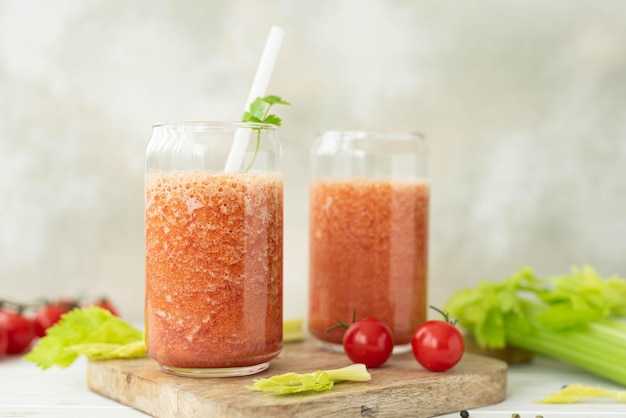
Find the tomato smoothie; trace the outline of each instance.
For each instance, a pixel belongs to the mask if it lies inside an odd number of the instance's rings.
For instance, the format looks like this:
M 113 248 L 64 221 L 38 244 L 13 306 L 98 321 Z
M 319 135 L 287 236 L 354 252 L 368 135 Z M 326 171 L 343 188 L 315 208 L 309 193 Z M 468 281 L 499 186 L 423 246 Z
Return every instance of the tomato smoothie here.
M 414 330 L 426 319 L 427 283 L 429 183 L 422 180 L 387 180 L 368 178 L 351 178 L 346 180 L 314 180 L 310 186 L 310 231 L 309 330 L 314 337 L 324 343 L 341 344 L 344 329 L 340 328 L 326 332 L 340 320 L 349 324 L 355 314 L 357 318 L 369 316 L 379 318 L 392 329 L 396 346 L 409 345 Z
M 146 177 L 145 233 L 146 237 L 146 341 L 148 353 L 166 370 L 191 374 L 207 369 L 242 368 L 263 364 L 278 355 L 282 347 L 282 279 L 283 181 L 281 173 L 211 173 L 193 170 L 164 172 L 148 171 Z

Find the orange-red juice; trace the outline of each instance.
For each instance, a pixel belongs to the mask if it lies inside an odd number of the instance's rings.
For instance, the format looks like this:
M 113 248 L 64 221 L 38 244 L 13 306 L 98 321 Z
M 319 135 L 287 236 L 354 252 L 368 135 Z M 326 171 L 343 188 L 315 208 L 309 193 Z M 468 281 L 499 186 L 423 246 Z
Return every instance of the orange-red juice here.
M 337 320 L 349 323 L 355 312 L 357 317 L 371 316 L 380 319 L 391 327 L 396 345 L 409 344 L 414 330 L 426 319 L 427 287 L 428 226 L 429 186 L 427 182 L 412 180 L 387 180 L 356 178 L 348 180 L 316 180 L 310 184 L 310 232 L 309 329 L 314 337 L 324 342 L 341 344 L 343 329 L 327 332 L 327 328 L 337 324 Z
M 282 346 L 282 276 L 283 184 L 282 175 L 273 173 L 253 174 L 244 173 L 210 174 L 199 171 L 175 172 L 148 172 L 146 178 L 146 338 L 148 353 L 162 365 L 183 368 L 203 369 L 250 366 L 266 362 L 278 354 Z

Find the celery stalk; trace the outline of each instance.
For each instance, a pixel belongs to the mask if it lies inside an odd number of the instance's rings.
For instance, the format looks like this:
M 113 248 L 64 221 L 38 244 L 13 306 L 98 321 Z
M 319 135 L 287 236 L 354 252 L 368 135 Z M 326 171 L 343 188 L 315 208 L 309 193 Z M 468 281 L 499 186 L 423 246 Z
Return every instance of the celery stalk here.
M 581 332 L 567 334 L 543 330 L 535 330 L 531 334 L 512 331 L 507 332 L 507 342 L 515 346 L 543 355 L 565 361 L 589 372 L 621 384 L 626 385 L 626 360 L 623 349 L 612 347 L 604 341 L 599 341 L 595 339 L 593 334 Z
M 250 391 L 271 392 L 282 394 L 287 394 L 314 391 L 319 392 L 330 390 L 336 382 L 345 381 L 352 381 L 363 382 L 371 380 L 371 376 L 367 370 L 365 364 L 354 364 L 339 369 L 325 370 L 318 370 L 314 372 L 302 374 L 291 372 L 267 378 L 254 379 L 253 385 L 247 387 Z
M 349 366 L 338 369 L 327 370 L 325 371 L 331 380 L 335 382 L 344 381 L 357 381 L 362 382 L 371 380 L 371 375 L 368 373 L 365 365 L 360 363 L 356 363 Z
M 626 314 L 626 280 L 618 277 L 603 279 L 589 266 L 580 269 L 573 268 L 571 274 L 557 277 L 537 278 L 529 268 L 523 268 L 502 282 L 482 282 L 474 289 L 465 289 L 454 294 L 448 301 L 445 307 L 451 316 L 456 317 L 460 325 L 473 335 L 482 348 L 501 348 L 508 344 L 522 348 L 538 354 L 562 360 L 595 374 L 626 386 L 626 324 L 621 320 Z

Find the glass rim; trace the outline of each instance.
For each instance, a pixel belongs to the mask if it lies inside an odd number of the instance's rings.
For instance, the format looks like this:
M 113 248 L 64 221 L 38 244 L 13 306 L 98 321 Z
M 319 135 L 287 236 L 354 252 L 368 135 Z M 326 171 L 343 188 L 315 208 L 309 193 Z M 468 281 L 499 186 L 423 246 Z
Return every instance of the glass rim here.
M 199 129 L 212 129 L 210 128 L 223 129 L 231 128 L 234 129 L 242 128 L 255 129 L 262 129 L 266 130 L 269 129 L 274 130 L 278 127 L 272 124 L 268 124 L 256 122 L 226 121 L 214 121 L 192 120 L 187 121 L 163 122 L 153 123 L 152 128 L 183 128 L 187 127 Z

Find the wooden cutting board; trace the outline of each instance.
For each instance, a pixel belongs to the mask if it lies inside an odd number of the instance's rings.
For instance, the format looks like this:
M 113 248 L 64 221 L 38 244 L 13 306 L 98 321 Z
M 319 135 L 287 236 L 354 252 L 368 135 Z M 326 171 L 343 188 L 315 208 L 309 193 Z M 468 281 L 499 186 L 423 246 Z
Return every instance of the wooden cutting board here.
M 415 360 L 410 352 L 394 356 L 384 365 L 376 369 L 369 369 L 373 379 L 368 382 L 338 382 L 329 392 L 289 395 L 278 395 L 248 391 L 246 386 L 251 384 L 254 378 L 267 377 L 292 371 L 301 373 L 347 366 L 351 363 L 344 354 L 325 351 L 312 342 L 307 342 L 285 344 L 283 351 L 271 364 L 269 369 L 254 376 L 200 379 L 175 376 L 162 371 L 154 361 L 148 358 L 129 360 L 91 361 L 87 367 L 87 380 L 89 388 L 95 392 L 156 417 L 296 417 L 318 417 L 329 416 L 352 417 L 429 417 L 496 403 L 505 399 L 507 365 L 502 361 L 473 354 L 466 353 L 460 363 L 447 372 L 437 373 L 426 371 Z

